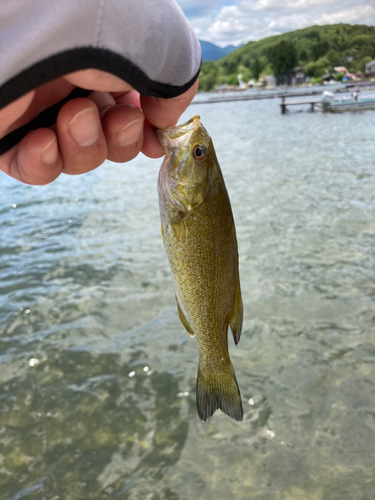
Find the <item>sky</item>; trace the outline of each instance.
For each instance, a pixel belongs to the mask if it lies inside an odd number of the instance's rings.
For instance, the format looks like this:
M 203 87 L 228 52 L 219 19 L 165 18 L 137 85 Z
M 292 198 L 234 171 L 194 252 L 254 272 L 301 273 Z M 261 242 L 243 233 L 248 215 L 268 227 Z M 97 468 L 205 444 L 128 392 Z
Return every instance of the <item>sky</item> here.
M 235 45 L 302 28 L 316 24 L 320 25 L 341 23 L 375 25 L 375 0 L 217 0 L 176 0 L 182 9 L 200 39 L 211 42 L 222 47 L 231 44 Z

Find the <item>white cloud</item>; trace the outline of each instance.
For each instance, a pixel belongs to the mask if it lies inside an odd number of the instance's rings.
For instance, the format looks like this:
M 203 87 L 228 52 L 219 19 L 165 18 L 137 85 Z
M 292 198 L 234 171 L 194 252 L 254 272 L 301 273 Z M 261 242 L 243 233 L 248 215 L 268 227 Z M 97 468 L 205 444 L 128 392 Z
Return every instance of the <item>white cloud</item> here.
M 253 6 L 253 10 L 283 10 L 288 2 L 281 2 L 278 0 L 260 0 L 256 2 L 250 2 L 255 5 Z M 251 3 L 249 2 L 245 2 L 249 4 Z
M 320 24 L 350 23 L 361 24 L 366 24 L 371 25 L 375 24 L 375 8 L 370 5 L 359 5 L 347 10 L 339 11 L 328 14 L 322 14 Z
M 254 10 L 297 10 L 312 9 L 315 7 L 324 6 L 326 7 L 331 4 L 335 4 L 343 6 L 347 2 L 340 0 L 287 0 L 283 1 L 277 0 L 260 0 L 255 3 Z
M 177 0 L 190 21 L 199 38 L 213 42 L 221 46 L 244 43 L 250 40 L 255 40 L 316 24 L 321 25 L 326 24 L 345 23 L 375 25 L 375 0 L 231 0 L 224 3 L 223 0 L 207 0 L 203 2 L 196 0 Z

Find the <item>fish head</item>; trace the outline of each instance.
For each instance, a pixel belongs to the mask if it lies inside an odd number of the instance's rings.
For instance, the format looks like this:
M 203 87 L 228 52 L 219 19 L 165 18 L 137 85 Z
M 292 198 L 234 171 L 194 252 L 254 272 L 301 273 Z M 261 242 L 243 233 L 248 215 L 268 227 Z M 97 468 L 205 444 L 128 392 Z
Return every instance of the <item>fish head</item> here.
M 212 185 L 217 161 L 211 137 L 203 126 L 197 114 L 186 123 L 163 130 L 157 128 L 156 133 L 166 153 L 166 157 L 162 167 L 164 171 L 164 180 L 170 197 L 185 211 L 189 211 L 200 205 L 204 200 L 208 191 Z

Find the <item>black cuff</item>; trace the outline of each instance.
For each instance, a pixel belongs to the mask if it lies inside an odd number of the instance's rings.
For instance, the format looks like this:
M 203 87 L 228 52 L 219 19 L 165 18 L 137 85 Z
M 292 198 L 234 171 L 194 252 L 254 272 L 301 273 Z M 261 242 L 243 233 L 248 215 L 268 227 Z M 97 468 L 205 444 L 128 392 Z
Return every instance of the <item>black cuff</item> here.
M 105 49 L 90 47 L 83 47 L 69 50 L 54 55 L 28 68 L 10 80 L 0 87 L 0 109 L 6 106 L 28 92 L 52 80 L 72 72 L 87 69 L 95 69 L 104 71 L 112 74 L 127 82 L 142 95 L 168 99 L 179 96 L 188 90 L 194 83 L 198 77 L 200 69 L 190 81 L 180 86 L 165 84 L 152 80 L 139 68 L 130 61 L 120 55 Z M 41 113 L 29 123 L 10 133 L 0 140 L 0 154 L 4 153 L 19 142 L 29 131 L 42 127 L 49 127 L 55 123 L 58 113 L 63 105 L 71 99 L 79 97 L 86 97 L 92 91 L 79 88 L 75 88 L 67 97 Z

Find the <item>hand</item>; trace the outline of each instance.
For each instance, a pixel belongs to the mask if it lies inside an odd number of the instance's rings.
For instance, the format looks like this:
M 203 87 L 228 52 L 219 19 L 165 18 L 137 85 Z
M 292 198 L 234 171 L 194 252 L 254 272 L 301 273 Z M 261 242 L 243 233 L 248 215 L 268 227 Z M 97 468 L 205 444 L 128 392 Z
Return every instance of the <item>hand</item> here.
M 12 177 L 27 184 L 42 185 L 50 183 L 62 173 L 73 175 L 89 172 L 102 164 L 106 158 L 116 162 L 127 162 L 136 157 L 141 150 L 149 158 L 156 158 L 164 155 L 164 151 L 155 134 L 153 127 L 164 128 L 175 125 L 195 95 L 198 85 L 197 81 L 184 95 L 171 99 L 160 99 L 142 96 L 122 80 L 108 73 L 96 70 L 84 70 L 70 74 L 41 86 L 0 110 L 0 138 L 30 121 L 45 109 L 66 97 L 76 86 L 94 91 L 86 98 L 76 98 L 68 102 L 60 109 L 55 126 L 48 128 L 41 128 L 30 132 L 15 146 L 0 157 L 0 169 Z

